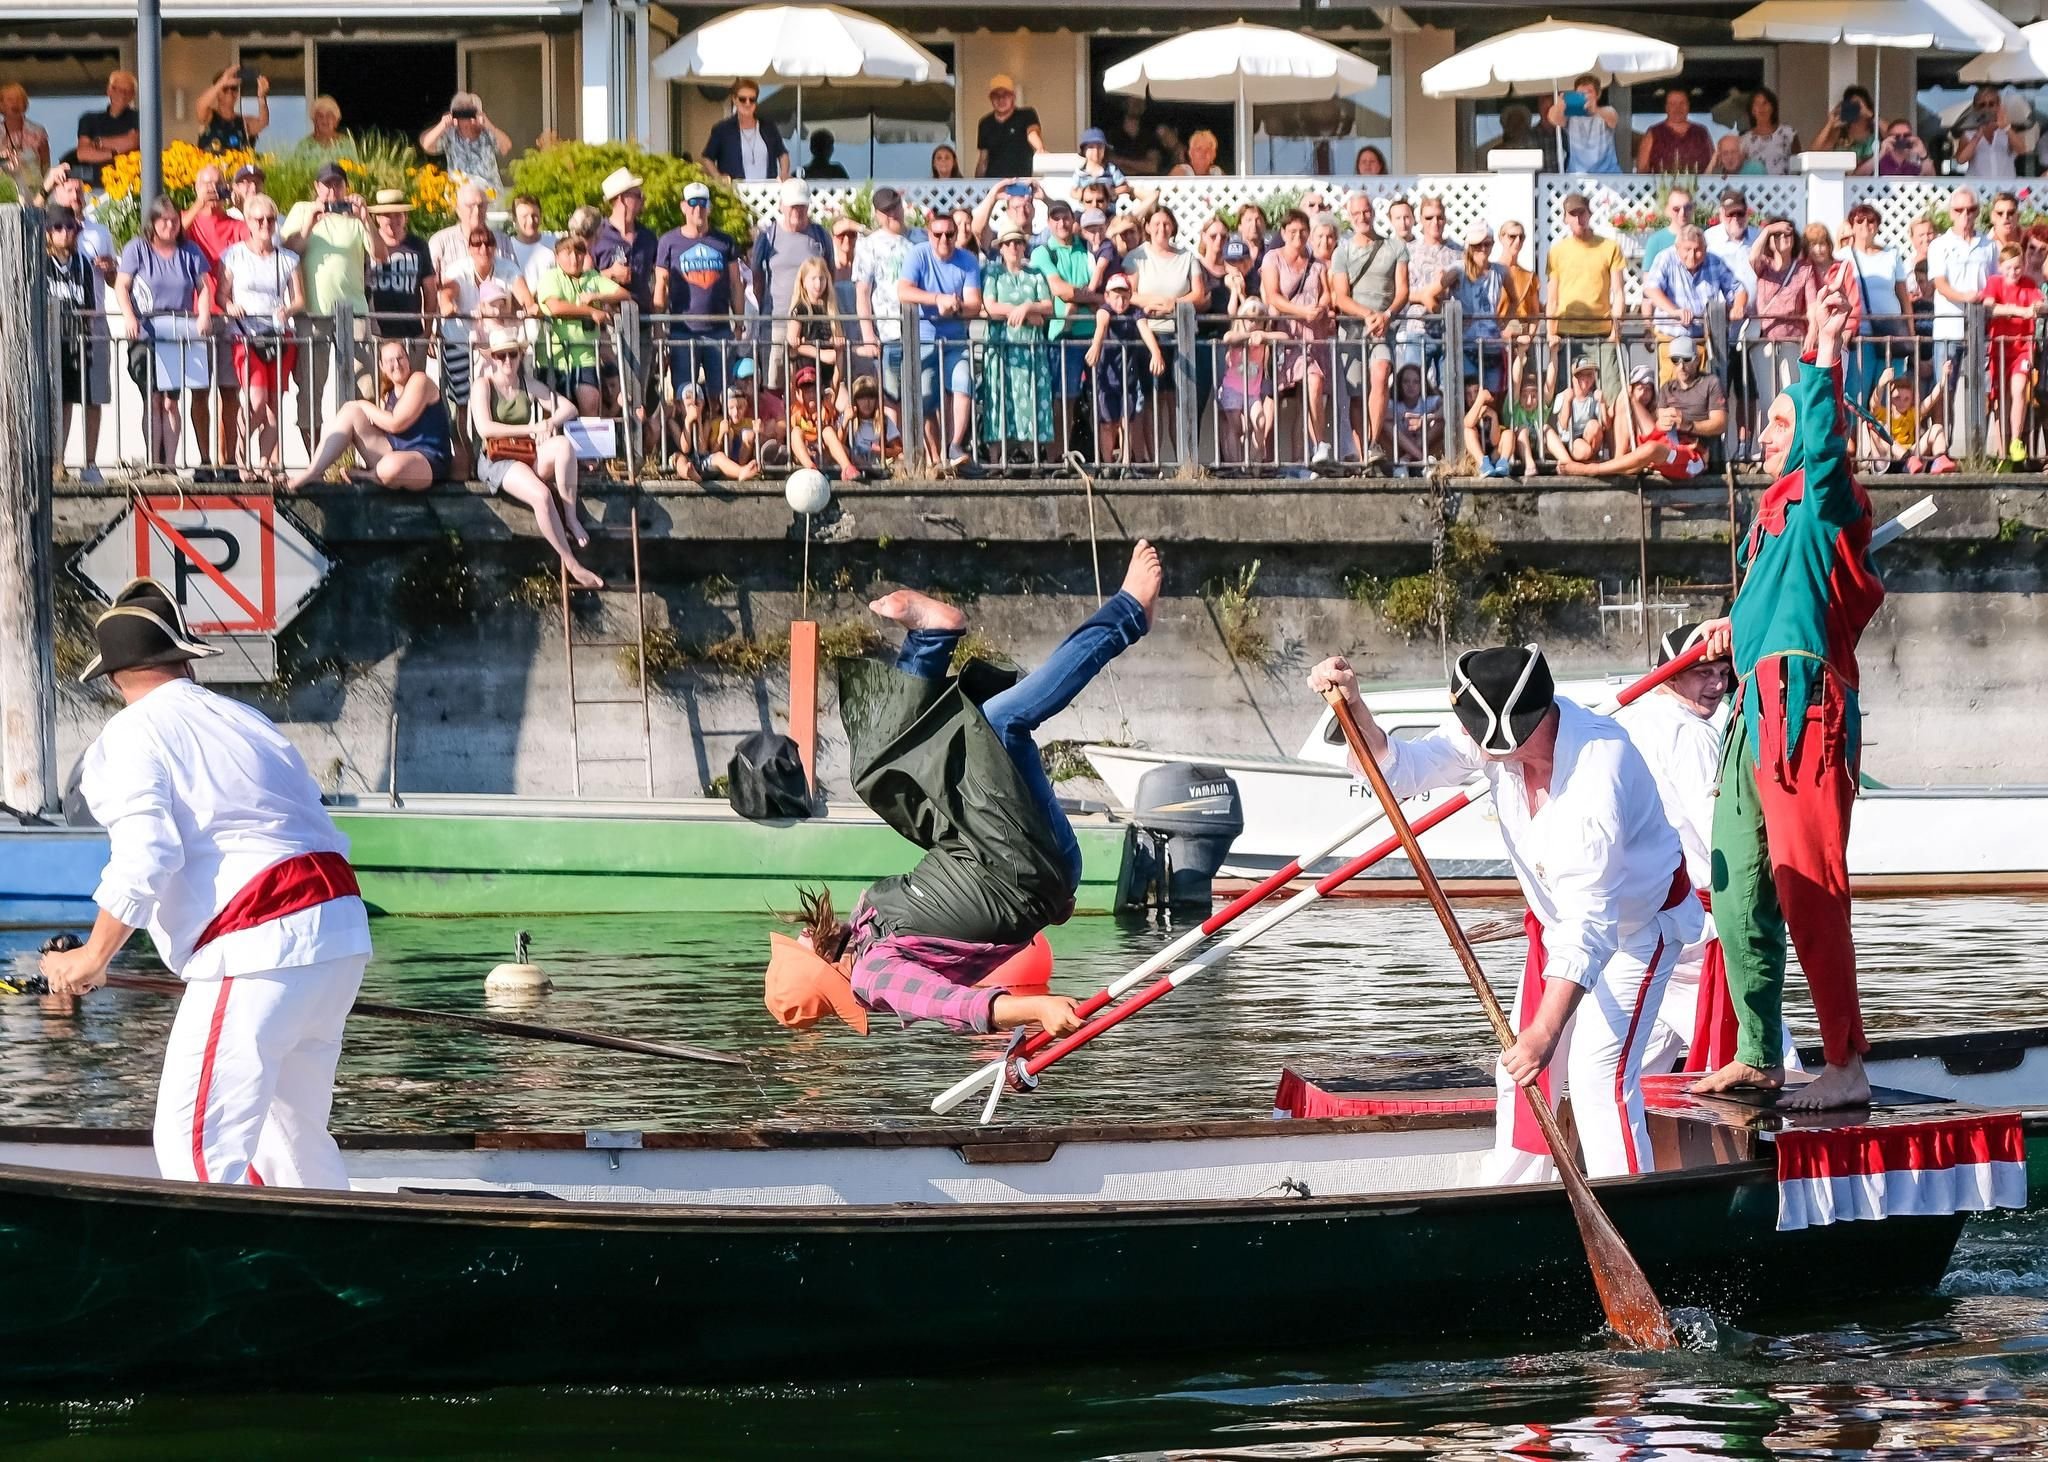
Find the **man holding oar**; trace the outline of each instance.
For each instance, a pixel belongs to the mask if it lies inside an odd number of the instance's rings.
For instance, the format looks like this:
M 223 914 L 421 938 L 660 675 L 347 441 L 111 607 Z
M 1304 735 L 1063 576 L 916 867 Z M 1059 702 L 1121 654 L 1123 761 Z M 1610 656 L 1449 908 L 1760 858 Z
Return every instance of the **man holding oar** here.
M 1693 1088 L 1702 1093 L 1781 1088 L 1785 1073 L 1778 1059 L 1788 933 L 1807 979 L 1822 1032 L 1827 1069 L 1779 1105 L 1808 1111 L 1858 1105 L 1870 1099 L 1852 933 L 1846 847 L 1860 761 L 1857 643 L 1885 596 L 1870 553 L 1873 524 L 1869 500 L 1852 473 L 1849 427 L 1838 375 L 1843 336 L 1853 330 L 1853 304 L 1838 290 L 1827 290 L 1815 302 L 1809 324 L 1809 355 L 1793 385 L 1774 400 L 1760 440 L 1766 466 L 1777 479 L 1760 501 L 1743 552 L 1747 570 L 1729 617 L 1703 627 L 1712 654 L 1731 649 L 1742 692 L 1724 747 L 1713 829 L 1714 899 L 1739 1031 L 1735 1058 Z
M 1528 905 L 1529 955 L 1513 1015 L 1519 1038 L 1500 1063 L 1495 1143 L 1488 1182 L 1542 1182 L 1555 1177 L 1549 1149 L 1518 1086 L 1540 1083 L 1552 1100 L 1570 1088 L 1587 1177 L 1646 1172 L 1654 1168 L 1640 1085 L 1641 1064 L 1662 991 L 1680 950 L 1699 937 L 1703 922 L 1681 851 L 1646 763 L 1616 722 L 1558 697 L 1542 652 L 1531 646 L 1468 651 L 1457 661 L 1451 699 L 1460 727 L 1395 744 L 1377 727 L 1359 694 L 1355 673 L 1342 656 L 1323 661 L 1309 675 L 1316 693 L 1341 692 L 1397 797 L 1457 786 L 1478 772 L 1491 782 L 1502 837 Z M 1549 1069 L 1558 1050 L 1564 1051 L 1564 1082 L 1552 1092 Z
M 136 579 L 95 623 L 98 652 L 80 677 L 85 683 L 107 675 L 125 703 L 85 755 L 81 787 L 88 806 L 110 836 L 109 862 L 94 896 L 100 910 L 84 946 L 44 954 L 40 968 L 54 994 L 79 994 L 106 983 L 108 965 L 137 927 L 147 927 L 163 961 L 186 985 L 165 1053 L 154 1126 L 154 1151 L 163 1177 L 234 1184 L 348 1188 L 347 1173 L 327 1127 L 343 1026 L 371 952 L 367 915 L 340 835 L 298 753 L 260 712 L 199 687 L 190 663 L 220 652 L 192 638 L 170 593 L 154 580 Z

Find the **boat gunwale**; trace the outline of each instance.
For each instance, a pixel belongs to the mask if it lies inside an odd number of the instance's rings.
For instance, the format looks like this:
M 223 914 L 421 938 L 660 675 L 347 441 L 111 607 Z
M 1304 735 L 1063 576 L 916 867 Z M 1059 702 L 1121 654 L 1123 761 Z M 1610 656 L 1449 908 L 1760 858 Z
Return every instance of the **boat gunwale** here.
M 1129 1221 L 1160 1227 L 1215 1222 L 1278 1222 L 1405 1215 L 1424 1208 L 1439 1213 L 1478 1207 L 1513 1209 L 1563 1202 L 1564 1189 L 1557 1183 L 1310 1196 L 1260 1195 L 1243 1198 L 1065 1202 L 734 1205 L 616 1202 L 490 1193 L 337 1191 L 213 1184 L 0 1163 L 0 1203 L 15 1195 L 95 1204 L 250 1213 L 280 1206 L 294 1216 L 495 1228 L 634 1230 L 710 1228 L 812 1234 L 856 1233 L 895 1228 L 956 1229 L 1063 1227 Z M 1775 1161 L 1758 1157 L 1666 1172 L 1594 1179 L 1596 1192 L 1657 1195 L 1699 1187 L 1732 1189 L 1774 1183 Z

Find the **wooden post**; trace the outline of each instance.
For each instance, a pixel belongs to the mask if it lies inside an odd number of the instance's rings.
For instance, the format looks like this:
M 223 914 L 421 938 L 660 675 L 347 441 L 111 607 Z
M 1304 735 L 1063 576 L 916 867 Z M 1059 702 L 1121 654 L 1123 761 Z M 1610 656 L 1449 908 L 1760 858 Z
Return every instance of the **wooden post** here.
M 789 734 L 797 744 L 809 788 L 815 797 L 817 790 L 816 753 L 819 674 L 819 627 L 816 621 L 801 619 L 792 622 L 790 628 L 790 657 Z
M 54 725 L 52 490 L 54 442 L 52 429 L 54 372 L 22 367 L 0 372 L 0 799 L 21 811 L 53 811 L 58 805 Z M 0 359 L 21 366 L 47 358 L 49 300 L 44 269 L 43 213 L 34 207 L 0 206 Z

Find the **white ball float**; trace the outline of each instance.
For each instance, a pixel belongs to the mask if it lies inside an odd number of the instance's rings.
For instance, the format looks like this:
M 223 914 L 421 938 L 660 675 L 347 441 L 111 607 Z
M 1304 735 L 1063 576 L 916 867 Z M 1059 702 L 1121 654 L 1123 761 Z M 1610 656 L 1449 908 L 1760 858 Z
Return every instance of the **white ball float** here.
M 817 470 L 805 468 L 792 473 L 786 483 L 785 498 L 792 511 L 799 514 L 810 515 L 822 512 L 831 500 L 831 488 L 823 474 Z
M 487 992 L 526 994 L 542 993 L 551 989 L 551 980 L 539 966 L 529 961 L 529 934 L 522 930 L 516 936 L 514 962 L 496 965 L 487 975 L 485 986 Z

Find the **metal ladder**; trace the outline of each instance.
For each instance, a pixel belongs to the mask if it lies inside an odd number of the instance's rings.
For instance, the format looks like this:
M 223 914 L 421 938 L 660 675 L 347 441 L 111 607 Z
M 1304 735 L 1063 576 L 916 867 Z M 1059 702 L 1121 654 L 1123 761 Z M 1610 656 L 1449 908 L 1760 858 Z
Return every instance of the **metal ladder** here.
M 651 725 L 648 692 L 645 616 L 637 504 L 631 506 L 625 534 L 631 553 L 634 639 L 578 640 L 571 598 L 573 594 L 605 595 L 619 593 L 616 589 L 589 590 L 572 585 L 564 565 L 557 570 L 568 695 L 568 720 L 571 755 L 572 796 L 582 797 L 581 772 L 585 766 L 639 762 L 643 767 L 646 796 L 654 796 L 651 749 Z M 636 705 L 640 708 L 641 750 L 638 756 L 584 757 L 580 748 L 580 707 L 608 705 Z M 629 648 L 635 652 L 637 690 L 636 694 L 579 696 L 576 659 L 579 651 L 616 651 Z M 593 542 L 606 535 L 616 539 L 617 535 L 593 534 Z

